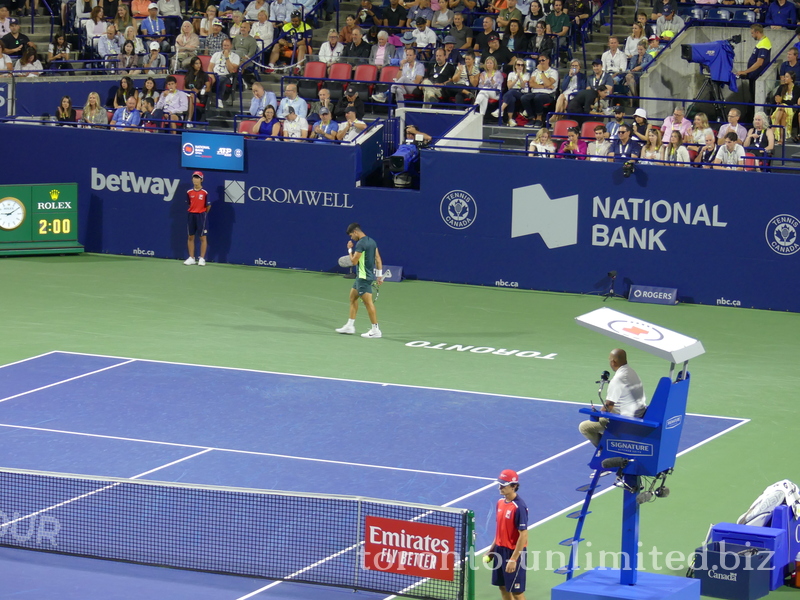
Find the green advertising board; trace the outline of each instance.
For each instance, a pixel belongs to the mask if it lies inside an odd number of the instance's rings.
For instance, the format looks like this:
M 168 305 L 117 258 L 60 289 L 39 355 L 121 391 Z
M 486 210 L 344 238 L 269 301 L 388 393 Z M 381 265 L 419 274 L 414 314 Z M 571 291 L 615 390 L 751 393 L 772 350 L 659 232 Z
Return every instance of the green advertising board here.
M 0 186 L 0 255 L 53 254 L 78 253 L 83 252 L 83 247 L 78 242 L 77 202 L 78 198 L 77 184 L 47 184 L 38 185 Z

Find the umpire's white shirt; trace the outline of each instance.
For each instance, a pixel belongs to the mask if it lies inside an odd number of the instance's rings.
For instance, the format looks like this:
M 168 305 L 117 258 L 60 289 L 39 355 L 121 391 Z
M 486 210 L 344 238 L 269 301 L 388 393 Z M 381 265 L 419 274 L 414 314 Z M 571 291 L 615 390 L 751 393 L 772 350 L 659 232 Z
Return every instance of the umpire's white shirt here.
M 646 408 L 646 397 L 644 393 L 642 381 L 633 369 L 626 364 L 618 368 L 610 382 L 608 389 L 607 400 L 614 403 L 613 412 L 618 413 L 623 416 L 640 418 L 644 415 Z

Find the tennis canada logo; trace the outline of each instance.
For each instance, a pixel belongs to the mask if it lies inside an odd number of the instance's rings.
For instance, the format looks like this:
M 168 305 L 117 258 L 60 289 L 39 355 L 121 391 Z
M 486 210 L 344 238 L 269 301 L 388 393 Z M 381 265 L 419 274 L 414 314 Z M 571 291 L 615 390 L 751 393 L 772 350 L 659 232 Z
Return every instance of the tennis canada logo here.
M 188 142 L 183 144 L 183 151 L 184 155 L 189 156 L 193 156 L 195 152 L 195 148 L 193 144 Z
M 767 243 L 774 252 L 781 255 L 791 255 L 797 253 L 800 248 L 797 237 L 798 229 L 800 229 L 800 221 L 798 218 L 788 214 L 782 214 L 774 217 L 768 222 L 765 233 Z
M 363 562 L 363 569 L 381 571 L 450 581 L 454 580 L 455 529 L 452 527 L 377 517 L 366 516 Z
M 440 203 L 440 214 L 444 222 L 450 227 L 454 229 L 461 230 L 468 228 L 475 220 L 477 215 L 477 205 L 474 198 L 468 193 L 460 190 L 453 190 L 444 195 Z
M 608 327 L 615 332 L 630 338 L 652 343 L 660 340 L 664 338 L 664 334 L 657 328 L 647 323 L 630 319 L 613 320 L 608 323 Z

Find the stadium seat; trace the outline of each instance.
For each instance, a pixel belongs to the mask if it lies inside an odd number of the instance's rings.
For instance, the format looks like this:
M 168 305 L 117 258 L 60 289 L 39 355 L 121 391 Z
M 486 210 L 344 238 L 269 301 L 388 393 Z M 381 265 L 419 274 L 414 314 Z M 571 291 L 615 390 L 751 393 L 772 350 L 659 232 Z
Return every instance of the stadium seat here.
M 298 92 L 299 96 L 306 99 L 311 98 L 316 99 L 318 90 L 321 83 L 320 79 L 325 79 L 327 72 L 327 64 L 317 61 L 311 61 L 306 63 L 303 76 L 318 79 L 316 80 L 308 80 L 300 79 L 298 82 Z
M 756 23 L 757 21 L 757 16 L 755 12 L 750 10 L 746 10 L 741 13 L 744 18 L 749 22 L 752 23 Z
M 755 154 L 749 152 L 745 152 L 744 159 L 744 171 L 756 171 L 757 169 L 758 162 L 757 162 Z
M 207 55 L 198 55 L 199 58 L 201 62 L 203 70 L 208 73 L 208 72 L 212 72 L 210 70 L 210 66 L 211 56 Z
M 172 75 L 176 78 L 177 85 L 177 89 L 182 90 L 184 90 L 185 73 L 178 74 L 177 73 Z
M 344 87 L 352 77 L 352 66 L 348 63 L 334 63 L 330 68 L 328 78 L 331 82 L 330 86 L 331 98 L 332 101 L 336 102 L 342 98 L 344 90 Z M 341 85 L 334 84 L 333 81 L 337 81 L 341 82 Z
M 552 138 L 566 138 L 568 129 L 574 127 L 578 127 L 578 123 L 571 119 L 563 119 L 556 122 L 553 129 Z
M 384 83 L 392 83 L 400 70 L 400 67 L 396 66 L 385 66 L 381 69 L 378 81 Z
M 726 9 L 714 8 L 710 8 L 706 16 L 706 19 L 713 20 L 730 21 L 732 16 L 732 12 Z
M 257 123 L 257 120 L 251 119 L 247 119 L 240 122 L 237 129 L 238 133 L 243 134 L 252 134 L 253 130 L 253 126 Z
M 702 20 L 705 18 L 705 10 L 702 8 L 692 8 L 690 12 L 691 19 Z
M 76 115 L 76 121 L 80 121 L 83 115 L 83 109 L 81 108 L 77 108 L 75 109 Z
M 361 82 L 375 82 L 378 75 L 378 71 L 375 65 L 362 64 L 356 67 L 353 76 L 354 80 Z M 367 102 L 372 91 L 372 85 L 365 83 L 354 83 L 353 85 L 357 91 L 360 98 L 363 102 Z
M 604 126 L 606 123 L 599 121 L 587 121 L 582 124 L 581 130 L 580 137 L 589 139 L 594 140 L 595 137 L 594 132 L 595 127 L 600 126 Z

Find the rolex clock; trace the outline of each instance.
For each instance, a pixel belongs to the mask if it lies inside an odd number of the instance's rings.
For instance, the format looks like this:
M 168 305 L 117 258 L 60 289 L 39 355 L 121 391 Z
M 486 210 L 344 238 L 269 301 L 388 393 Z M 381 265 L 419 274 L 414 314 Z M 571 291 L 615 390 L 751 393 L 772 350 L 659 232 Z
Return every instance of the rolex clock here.
M 0 255 L 51 254 L 81 253 L 84 249 L 78 242 L 78 197 L 76 184 L 47 184 L 37 185 L 0 186 Z

